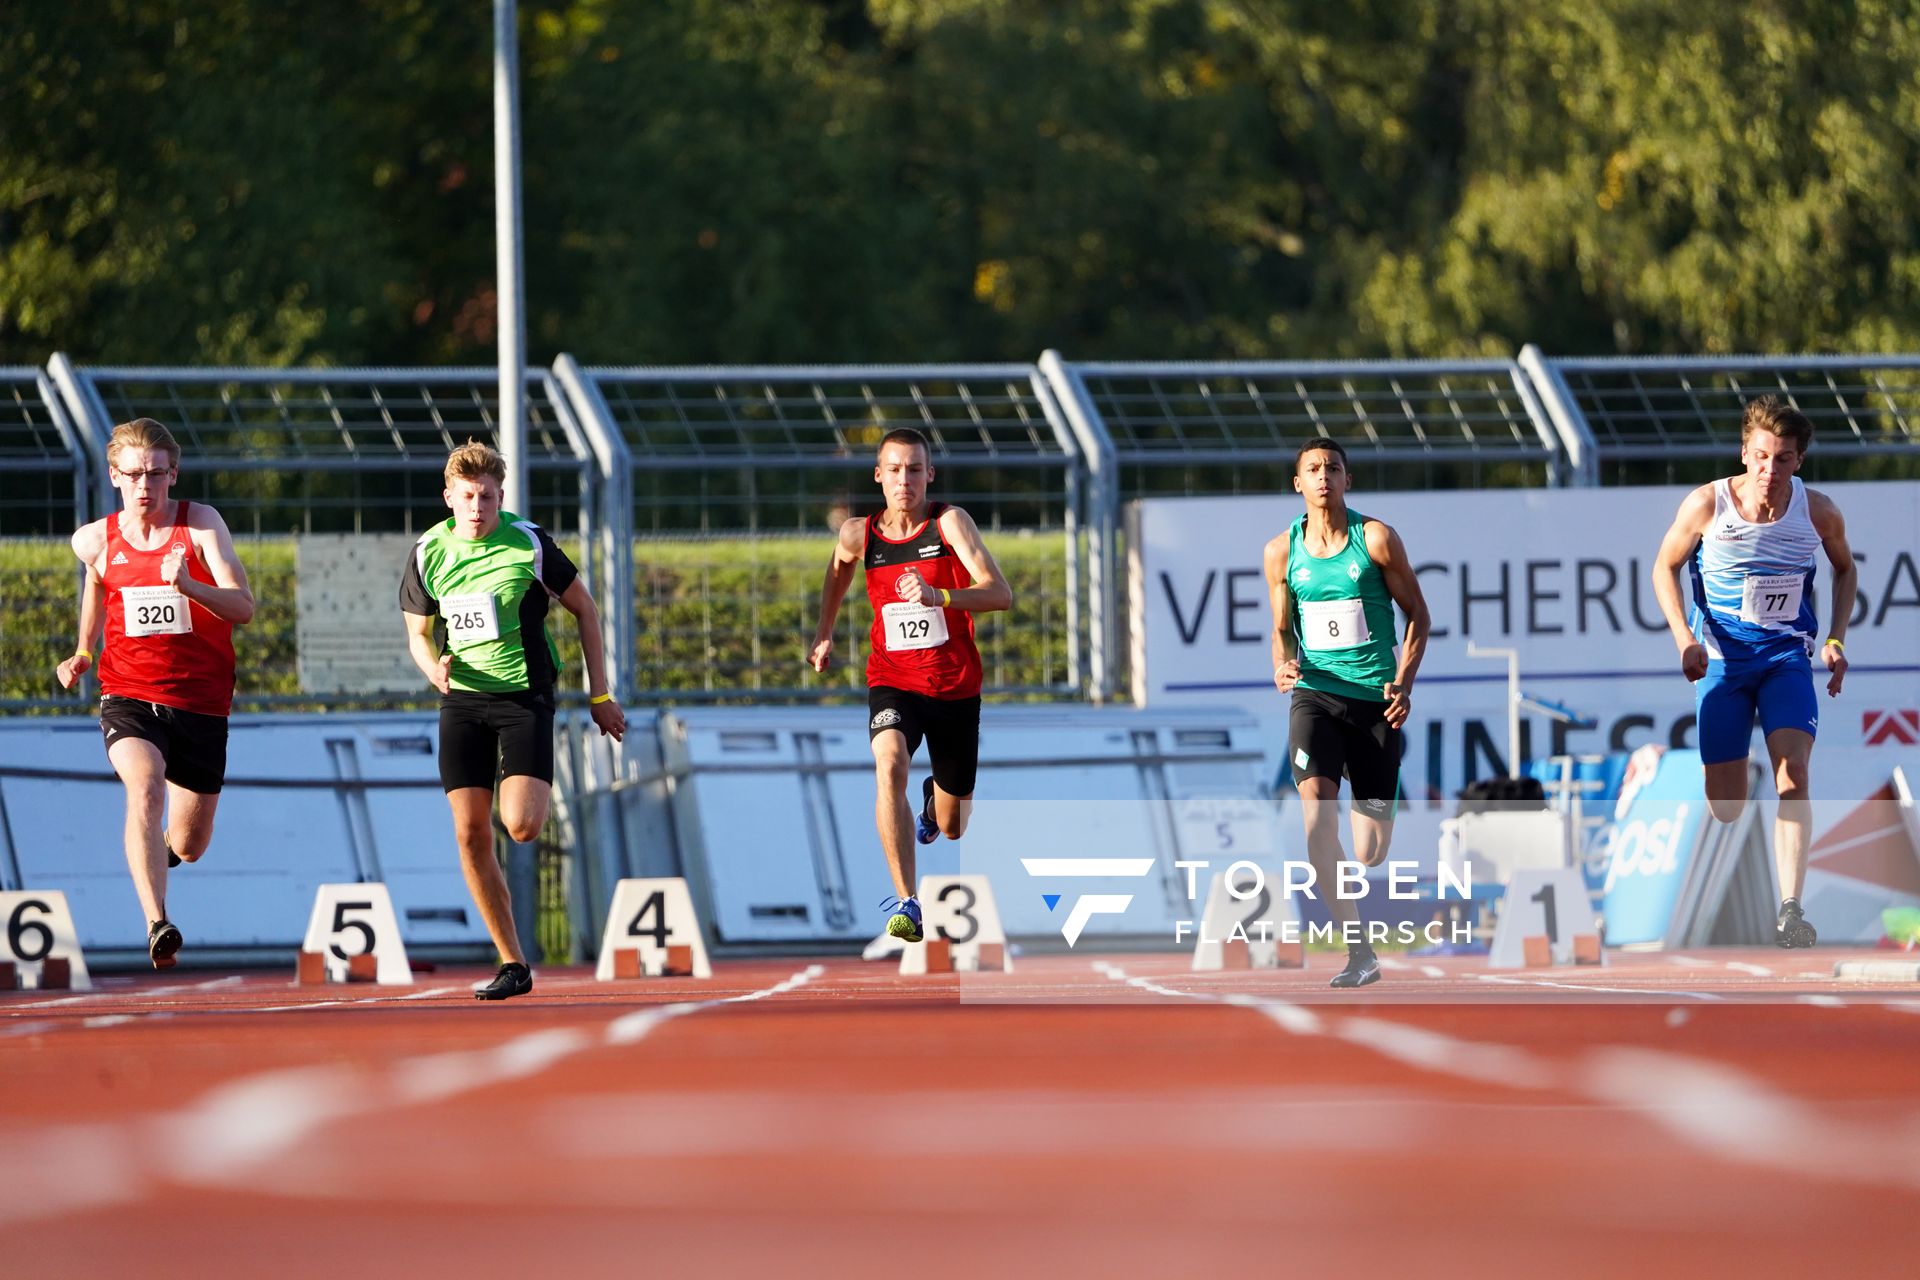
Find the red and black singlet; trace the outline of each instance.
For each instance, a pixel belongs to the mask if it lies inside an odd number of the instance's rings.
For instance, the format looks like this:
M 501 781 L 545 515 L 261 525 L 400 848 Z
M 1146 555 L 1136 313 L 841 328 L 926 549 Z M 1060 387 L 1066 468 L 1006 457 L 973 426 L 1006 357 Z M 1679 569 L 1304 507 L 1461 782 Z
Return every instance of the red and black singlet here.
M 174 525 L 162 533 L 154 550 L 138 550 L 123 537 L 118 514 L 106 519 L 107 538 L 101 575 L 105 593 L 105 638 L 97 670 L 104 693 L 207 715 L 229 716 L 235 680 L 232 624 L 161 583 L 160 564 L 175 547 L 183 548 L 187 575 L 210 586 L 217 585 L 188 531 L 188 501 L 177 504 Z
M 931 587 L 955 590 L 972 586 L 971 575 L 941 534 L 940 519 L 948 504 L 930 504 L 927 521 L 902 540 L 890 539 L 880 531 L 881 514 L 867 517 L 864 559 L 866 587 L 874 615 L 867 666 L 868 685 L 895 688 L 944 700 L 978 696 L 982 685 L 982 663 L 975 643 L 973 615 L 965 609 L 907 605 L 899 596 L 898 579 L 911 568 Z

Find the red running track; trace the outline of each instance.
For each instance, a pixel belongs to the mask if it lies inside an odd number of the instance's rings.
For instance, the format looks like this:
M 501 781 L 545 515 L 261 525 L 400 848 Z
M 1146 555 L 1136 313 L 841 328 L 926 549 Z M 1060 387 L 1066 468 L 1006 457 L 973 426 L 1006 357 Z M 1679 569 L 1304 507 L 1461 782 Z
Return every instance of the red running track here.
M 475 972 L 427 976 L 414 988 L 294 988 L 283 975 L 109 977 L 95 993 L 0 995 L 0 1275 L 64 1277 L 182 1271 L 199 1276 L 471 1275 L 1186 1275 L 1331 1267 L 1348 1276 L 1910 1274 L 1920 1193 L 1920 988 L 1834 982 L 1835 950 L 1620 957 L 1609 968 L 1491 973 L 1481 960 L 1395 961 L 1382 985 L 1352 994 L 1325 989 L 1337 962 L 1316 956 L 1310 971 L 1194 975 L 1167 956 L 1023 956 L 1015 973 L 908 979 L 857 961 L 720 962 L 713 982 L 596 983 L 582 971 L 542 970 L 534 995 L 492 1006 L 470 999 Z

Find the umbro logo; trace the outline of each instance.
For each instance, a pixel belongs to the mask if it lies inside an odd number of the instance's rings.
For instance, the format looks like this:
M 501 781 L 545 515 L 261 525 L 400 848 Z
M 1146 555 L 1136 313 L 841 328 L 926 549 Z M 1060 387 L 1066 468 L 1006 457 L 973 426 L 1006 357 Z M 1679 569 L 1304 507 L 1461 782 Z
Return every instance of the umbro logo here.
M 1310 581 L 1312 574 L 1310 568 L 1304 566 L 1294 572 L 1293 577 L 1295 583 L 1303 585 Z
M 110 562 L 111 565 L 123 565 L 129 562 L 124 552 L 117 552 Z

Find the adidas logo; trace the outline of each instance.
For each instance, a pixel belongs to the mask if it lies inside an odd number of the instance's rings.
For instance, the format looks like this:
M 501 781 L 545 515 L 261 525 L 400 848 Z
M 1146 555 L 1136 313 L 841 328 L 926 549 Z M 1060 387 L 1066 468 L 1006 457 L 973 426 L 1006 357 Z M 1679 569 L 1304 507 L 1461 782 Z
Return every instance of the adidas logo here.
M 117 552 L 110 562 L 111 565 L 123 565 L 129 562 L 123 550 L 122 552 Z

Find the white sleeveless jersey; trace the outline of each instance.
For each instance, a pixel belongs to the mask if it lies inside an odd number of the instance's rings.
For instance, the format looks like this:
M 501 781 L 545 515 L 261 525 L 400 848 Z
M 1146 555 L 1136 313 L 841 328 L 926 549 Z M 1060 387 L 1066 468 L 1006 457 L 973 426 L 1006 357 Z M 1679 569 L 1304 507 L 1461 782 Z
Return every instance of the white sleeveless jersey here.
M 1811 600 L 1821 539 L 1811 520 L 1806 488 L 1795 476 L 1787 510 L 1773 523 L 1756 523 L 1742 518 L 1730 492 L 1731 479 L 1715 480 L 1713 520 L 1702 535 L 1692 561 L 1695 610 L 1694 631 L 1712 657 L 1724 657 L 1727 646 L 1776 645 L 1788 636 L 1798 637 L 1811 651 L 1817 624 Z

